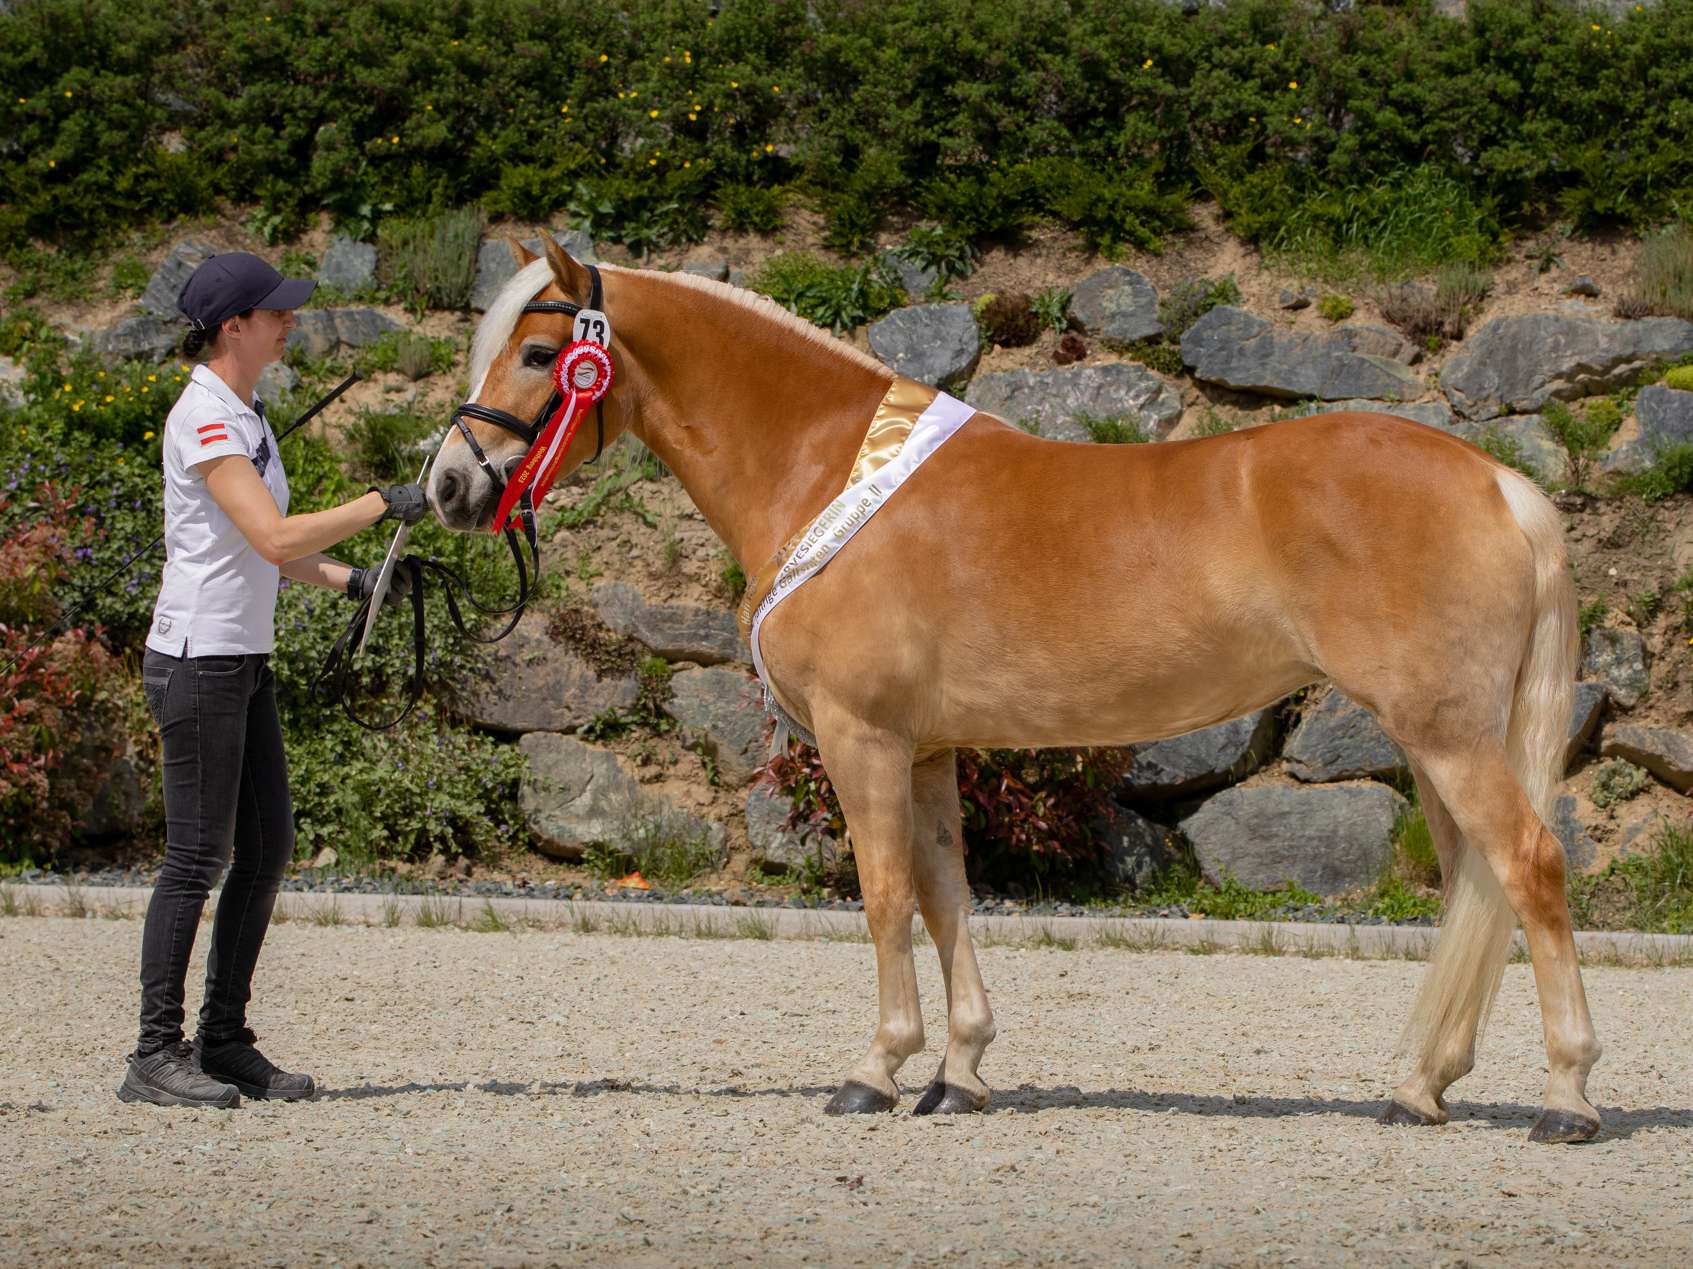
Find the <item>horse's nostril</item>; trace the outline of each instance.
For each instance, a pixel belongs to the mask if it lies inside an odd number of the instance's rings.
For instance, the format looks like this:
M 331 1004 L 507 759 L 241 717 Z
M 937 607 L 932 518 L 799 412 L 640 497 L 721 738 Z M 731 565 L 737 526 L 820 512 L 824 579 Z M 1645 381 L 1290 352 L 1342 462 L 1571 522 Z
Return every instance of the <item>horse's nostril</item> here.
M 439 496 L 443 506 L 449 506 L 456 502 L 461 492 L 461 482 L 457 473 L 450 471 L 444 471 L 439 478 Z

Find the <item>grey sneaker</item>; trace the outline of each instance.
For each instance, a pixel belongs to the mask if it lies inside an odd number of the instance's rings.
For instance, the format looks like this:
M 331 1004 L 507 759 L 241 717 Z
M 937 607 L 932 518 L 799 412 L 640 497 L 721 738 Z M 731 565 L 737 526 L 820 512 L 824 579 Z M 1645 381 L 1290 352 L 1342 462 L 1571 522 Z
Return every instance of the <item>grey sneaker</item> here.
M 193 1043 L 199 1066 L 210 1077 L 225 1081 L 249 1097 L 260 1099 L 309 1100 L 316 1095 L 315 1083 L 311 1076 L 281 1071 L 254 1046 L 257 1037 L 249 1030 L 244 1030 L 230 1039 L 208 1043 L 198 1036 Z
M 143 1102 L 161 1106 L 179 1106 L 226 1109 L 240 1106 L 240 1092 L 233 1085 L 208 1076 L 197 1066 L 189 1043 L 184 1040 L 143 1057 L 130 1054 L 125 1076 L 117 1091 L 119 1099 L 127 1103 Z

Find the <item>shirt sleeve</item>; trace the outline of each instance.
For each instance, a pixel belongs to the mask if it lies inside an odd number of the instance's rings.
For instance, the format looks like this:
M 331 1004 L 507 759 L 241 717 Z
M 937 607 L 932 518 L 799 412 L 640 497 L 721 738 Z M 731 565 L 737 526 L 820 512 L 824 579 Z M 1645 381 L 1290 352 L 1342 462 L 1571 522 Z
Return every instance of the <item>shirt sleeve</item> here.
M 171 422 L 167 435 L 182 469 L 191 474 L 204 477 L 198 465 L 213 459 L 231 455 L 248 455 L 248 446 L 240 424 L 224 416 L 209 412 L 194 412 Z

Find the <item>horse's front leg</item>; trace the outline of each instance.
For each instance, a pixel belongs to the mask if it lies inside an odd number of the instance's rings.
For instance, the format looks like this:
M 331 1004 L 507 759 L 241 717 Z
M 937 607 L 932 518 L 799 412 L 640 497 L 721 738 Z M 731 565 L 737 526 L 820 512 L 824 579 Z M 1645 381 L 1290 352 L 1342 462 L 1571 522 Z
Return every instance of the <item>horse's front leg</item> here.
M 851 721 L 832 726 L 818 719 L 819 750 L 847 821 L 877 963 L 879 1020 L 871 1045 L 825 1108 L 831 1114 L 888 1111 L 897 1104 L 899 1091 L 893 1077 L 907 1058 L 923 1048 L 924 1039 L 911 936 L 915 902 L 911 845 L 912 817 L 912 750 L 907 742 Z

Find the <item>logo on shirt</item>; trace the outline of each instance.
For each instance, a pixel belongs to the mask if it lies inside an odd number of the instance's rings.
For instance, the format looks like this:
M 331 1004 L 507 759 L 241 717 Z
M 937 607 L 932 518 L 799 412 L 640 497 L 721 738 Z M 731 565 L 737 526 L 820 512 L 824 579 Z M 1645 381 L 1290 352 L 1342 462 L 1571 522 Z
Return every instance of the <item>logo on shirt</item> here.
M 156 627 L 159 633 L 162 635 L 168 634 L 172 628 L 173 620 L 168 617 L 161 617 L 158 621 Z
M 218 441 L 225 441 L 229 439 L 226 423 L 220 422 L 201 426 L 196 429 L 202 446 L 208 445 Z

